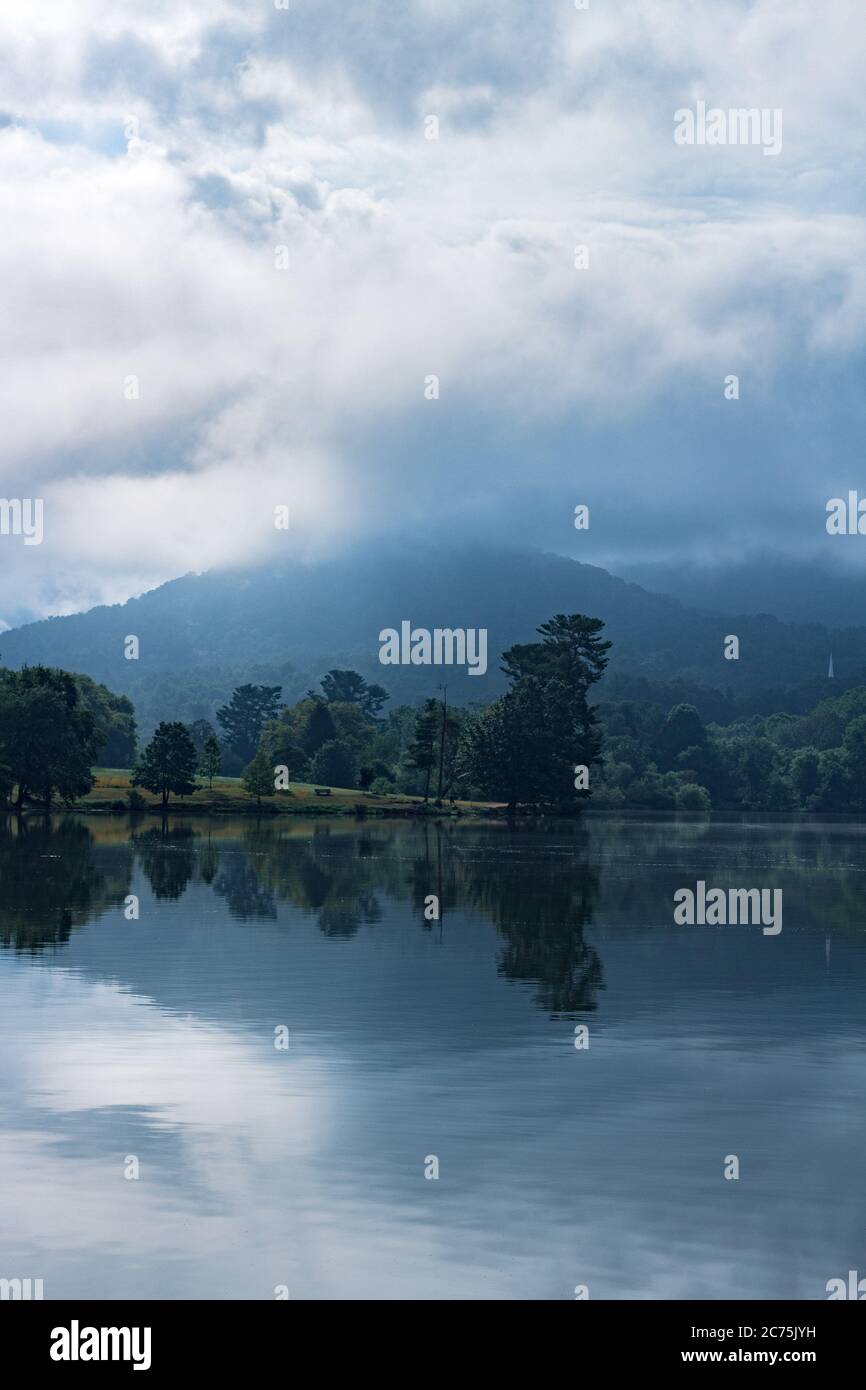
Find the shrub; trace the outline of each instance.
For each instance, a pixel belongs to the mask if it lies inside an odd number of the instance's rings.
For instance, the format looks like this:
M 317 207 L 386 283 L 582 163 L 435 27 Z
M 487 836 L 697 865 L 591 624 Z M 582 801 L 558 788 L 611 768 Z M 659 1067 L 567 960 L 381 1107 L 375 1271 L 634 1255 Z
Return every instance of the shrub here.
M 705 788 L 694 783 L 687 783 L 679 788 L 676 798 L 676 806 L 678 810 L 690 813 L 701 814 L 709 814 L 712 808 L 711 797 Z

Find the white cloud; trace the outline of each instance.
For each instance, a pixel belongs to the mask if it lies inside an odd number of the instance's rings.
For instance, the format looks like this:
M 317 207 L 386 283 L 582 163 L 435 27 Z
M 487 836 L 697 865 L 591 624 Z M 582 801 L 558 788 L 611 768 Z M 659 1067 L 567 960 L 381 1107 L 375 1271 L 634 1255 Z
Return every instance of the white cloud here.
M 765 383 L 800 354 L 831 360 L 861 348 L 866 318 L 863 217 L 850 173 L 863 148 L 863 43 L 857 5 L 835 0 L 819 12 L 804 2 L 638 4 L 579 12 L 563 2 L 528 26 L 525 7 L 491 2 L 466 19 L 460 8 L 408 4 L 398 20 L 406 61 L 388 76 L 393 32 L 377 72 L 370 44 L 382 14 L 336 43 L 333 6 L 272 16 L 240 4 L 59 4 L 6 6 L 0 21 L 10 125 L 0 131 L 0 265 L 7 311 L 0 334 L 0 369 L 5 388 L 3 494 L 46 497 L 46 539 L 37 560 L 6 543 L 5 557 L 39 612 L 123 596 L 182 571 L 254 556 L 270 539 L 263 518 L 291 484 L 308 536 L 330 543 L 345 517 L 373 527 L 405 505 L 440 505 L 450 465 L 437 477 L 375 441 L 436 427 L 440 405 L 506 422 L 620 417 L 685 379 L 706 390 L 730 369 Z M 701 96 L 721 104 L 784 107 L 784 154 L 770 161 L 756 148 L 679 148 L 672 141 L 673 110 Z M 428 53 L 430 33 L 456 36 L 465 24 L 465 44 Z M 440 375 L 443 401 L 424 402 L 423 378 Z M 124 121 L 138 113 L 140 135 L 122 153 Z M 441 115 L 441 140 L 424 140 L 423 116 Z M 590 271 L 573 269 L 575 243 L 590 246 Z M 139 376 L 140 400 L 124 400 L 123 381 Z M 288 247 L 289 271 L 274 269 L 274 247 Z

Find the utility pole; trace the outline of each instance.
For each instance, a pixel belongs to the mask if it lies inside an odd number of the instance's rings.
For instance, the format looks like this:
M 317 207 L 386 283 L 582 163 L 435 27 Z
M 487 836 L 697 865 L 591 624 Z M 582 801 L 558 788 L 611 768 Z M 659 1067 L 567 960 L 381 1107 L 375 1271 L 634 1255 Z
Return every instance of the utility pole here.
M 447 720 L 447 684 L 439 687 L 443 692 L 442 709 L 442 724 L 441 728 L 437 796 L 437 805 L 442 805 L 442 798 L 444 763 L 444 756 Z

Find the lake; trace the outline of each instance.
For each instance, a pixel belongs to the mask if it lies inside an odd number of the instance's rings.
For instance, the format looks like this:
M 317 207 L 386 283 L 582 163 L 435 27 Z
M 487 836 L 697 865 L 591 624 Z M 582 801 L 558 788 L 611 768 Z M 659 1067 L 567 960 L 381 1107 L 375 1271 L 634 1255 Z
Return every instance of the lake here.
M 0 824 L 0 1016 L 3 1080 L 0 1120 L 0 1278 L 43 1278 L 45 1298 L 107 1298 L 303 1299 L 571 1299 L 582 1285 L 591 1299 L 826 1299 L 826 1281 L 866 1267 L 866 831 L 853 824 L 699 822 L 588 817 L 579 823 L 341 821 L 154 819 L 69 816 Z M 711 886 L 782 889 L 784 929 L 773 937 L 757 926 L 676 926 L 673 893 L 700 880 Z

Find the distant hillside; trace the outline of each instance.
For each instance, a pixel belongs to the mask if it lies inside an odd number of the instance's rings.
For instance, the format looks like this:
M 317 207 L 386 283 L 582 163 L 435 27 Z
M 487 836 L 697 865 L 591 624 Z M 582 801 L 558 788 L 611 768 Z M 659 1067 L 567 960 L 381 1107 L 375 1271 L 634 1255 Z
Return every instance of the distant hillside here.
M 688 600 L 692 606 L 716 613 L 772 614 L 783 622 L 824 624 L 829 621 L 839 627 L 862 625 L 866 616 L 866 571 L 862 563 L 855 565 L 857 540 L 853 539 L 854 550 L 844 548 L 837 557 L 827 554 L 800 561 L 781 556 L 750 558 L 717 564 L 646 562 L 622 567 L 623 577 L 653 592 Z
M 502 687 L 498 653 L 514 642 L 529 639 L 539 623 L 558 611 L 581 611 L 603 618 L 614 644 L 610 672 L 663 683 L 696 683 L 725 692 L 737 701 L 808 684 L 821 691 L 831 650 L 838 678 L 866 669 L 866 626 L 832 631 L 823 626 L 786 624 L 768 616 L 734 616 L 709 613 L 616 578 L 603 569 L 539 551 L 496 548 L 426 549 L 422 536 L 414 549 L 375 546 L 314 564 L 244 572 L 217 572 L 181 577 L 127 603 L 27 625 L 0 636 L 1 661 L 10 666 L 42 662 L 85 673 L 134 699 L 144 731 L 159 717 L 206 718 L 240 680 L 269 680 L 283 685 L 286 698 L 297 698 L 332 665 L 351 666 L 384 685 L 396 702 L 413 702 L 434 693 L 444 680 L 455 703 L 490 700 Z M 405 620 L 422 627 L 486 627 L 489 633 L 488 674 L 473 678 L 457 668 L 380 666 L 378 632 Z M 732 632 L 740 638 L 740 661 L 723 659 L 723 638 Z M 140 660 L 124 660 L 124 638 L 131 633 L 140 639 Z

